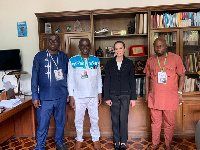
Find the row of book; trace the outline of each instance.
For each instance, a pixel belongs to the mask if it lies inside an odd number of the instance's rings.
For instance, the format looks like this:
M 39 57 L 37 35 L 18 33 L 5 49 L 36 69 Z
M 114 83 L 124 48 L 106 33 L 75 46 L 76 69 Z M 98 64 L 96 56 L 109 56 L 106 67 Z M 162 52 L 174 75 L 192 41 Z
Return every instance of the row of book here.
M 151 28 L 164 28 L 181 27 L 196 26 L 200 26 L 200 12 L 180 12 L 171 14 L 166 12 L 167 13 L 151 15 Z
M 140 13 L 142 14 L 136 14 L 135 17 L 135 34 L 147 34 L 147 13 L 144 14 Z
M 186 73 L 195 73 L 199 71 L 200 69 L 200 51 L 196 51 L 192 53 L 189 53 L 185 56 L 183 56 L 183 63 L 186 70 Z
M 162 38 L 166 40 L 166 44 L 169 46 L 176 46 L 176 37 L 177 39 L 176 35 L 177 36 L 176 32 L 170 32 L 166 33 L 155 33 L 154 36 L 154 40 L 159 37 L 160 38 Z
M 138 97 L 144 97 L 145 93 L 145 77 L 141 78 L 136 78 L 136 93 Z
M 188 78 L 186 75 L 185 77 L 185 81 L 184 85 L 183 92 L 189 92 L 200 91 L 200 80 L 199 80 L 195 78 Z

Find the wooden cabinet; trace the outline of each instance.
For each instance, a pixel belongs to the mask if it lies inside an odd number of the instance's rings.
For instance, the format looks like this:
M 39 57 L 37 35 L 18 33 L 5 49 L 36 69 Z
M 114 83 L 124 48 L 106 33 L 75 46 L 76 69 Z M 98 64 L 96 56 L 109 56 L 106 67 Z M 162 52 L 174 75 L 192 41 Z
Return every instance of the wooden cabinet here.
M 0 143 L 2 143 L 8 139 L 13 136 L 20 137 L 34 137 L 36 134 L 36 130 L 35 132 L 36 127 L 35 122 L 35 114 L 30 95 L 29 97 L 25 97 L 25 100 L 19 105 L 13 108 L 7 109 L 6 110 L 6 111 L 0 114 Z
M 183 132 L 189 134 L 193 134 L 195 130 L 196 125 L 198 121 L 199 119 L 200 121 L 200 100 L 199 102 L 200 96 L 196 96 L 192 97 L 188 96 L 184 98 L 183 109 Z
M 150 119 L 149 108 L 147 107 L 147 103 L 145 103 L 143 98 L 138 98 L 138 102 L 137 102 L 135 107 L 130 107 L 129 110 L 128 127 L 129 133 L 129 137 L 136 137 L 134 138 L 141 137 L 148 137 L 150 134 Z M 102 103 L 99 107 L 99 125 L 101 137 L 111 137 L 112 135 L 112 124 L 110 111 L 110 107 L 104 102 L 102 102 Z M 68 105 L 67 107 L 66 114 L 65 136 L 72 136 L 72 137 L 76 136 L 76 132 L 74 120 L 75 113 L 73 109 Z M 84 136 L 86 136 L 86 137 L 90 136 L 90 120 L 88 114 L 86 110 L 84 121 L 83 131 L 84 129 Z M 49 132 L 48 136 L 54 136 L 55 132 L 55 126 L 53 116 L 51 119 L 50 125 Z
M 100 46 L 104 53 L 104 57 L 100 57 L 101 64 L 105 65 L 110 58 L 105 56 L 106 52 L 104 47 L 112 47 L 116 41 L 120 40 L 125 42 L 126 48 L 125 56 L 134 61 L 134 63 L 139 60 L 146 61 L 148 57 L 152 56 L 154 54 L 153 43 L 154 39 L 159 36 L 166 38 L 169 51 L 179 55 L 184 61 L 184 56 L 195 51 L 199 51 L 200 40 L 198 40 L 197 45 L 191 45 L 193 44 L 185 45 L 186 42 L 185 37 L 188 33 L 193 31 L 197 32 L 198 39 L 200 39 L 200 27 L 181 27 L 181 26 L 170 28 L 166 26 L 153 27 L 153 21 L 158 21 L 153 16 L 168 13 L 191 12 L 200 12 L 200 3 L 195 4 L 185 4 L 162 6 L 141 7 L 137 8 L 134 7 L 130 8 L 120 8 L 116 9 L 83 11 L 69 12 L 70 11 L 62 12 L 36 13 L 38 20 L 38 29 L 40 40 L 40 50 L 45 49 L 46 39 L 49 34 L 45 34 L 45 23 L 51 23 L 53 33 L 58 26 L 61 31 L 59 35 L 61 38 L 61 45 L 60 49 L 71 57 L 79 53 L 78 44 L 80 38 L 85 37 L 90 39 L 92 45 L 91 54 L 95 55 L 95 50 L 97 50 Z M 200 116 L 198 111 L 199 107 L 198 103 L 200 100 L 197 94 L 200 94 L 197 88 L 195 92 L 185 92 L 184 97 L 185 103 L 181 105 L 176 113 L 176 118 L 175 135 L 182 137 L 188 135 L 194 136 L 195 123 L 199 120 Z M 150 117 L 150 112 L 143 98 L 138 97 L 135 108 L 130 108 L 129 117 L 129 136 L 134 137 L 143 137 L 150 136 L 151 132 Z M 99 108 L 99 123 L 101 134 L 101 136 L 112 136 L 112 129 L 110 111 L 108 106 L 103 103 Z M 128 35 L 128 26 L 129 22 L 137 21 L 138 14 L 147 14 L 147 33 L 139 32 L 141 33 L 135 32 Z M 66 111 L 67 121 L 66 119 L 65 135 L 70 136 L 75 136 L 74 115 L 74 110 L 68 106 Z M 145 56 L 129 56 L 129 49 L 131 45 L 144 45 L 145 52 Z M 88 116 L 86 112 L 84 123 L 84 135 L 89 135 L 89 129 L 90 125 Z M 49 135 L 53 135 L 55 126 L 52 118 L 51 122 Z M 188 77 L 199 79 L 197 72 L 187 73 Z M 120 31 L 125 30 L 127 34 L 123 35 L 116 35 L 110 34 L 116 31 Z M 96 34 L 95 31 L 98 31 L 104 28 L 108 29 L 107 33 Z M 77 19 L 81 25 L 80 29 L 75 26 Z M 71 26 L 71 32 L 67 32 L 67 26 Z M 142 78 L 143 74 L 140 74 L 136 77 Z M 164 23 L 167 20 L 163 20 Z

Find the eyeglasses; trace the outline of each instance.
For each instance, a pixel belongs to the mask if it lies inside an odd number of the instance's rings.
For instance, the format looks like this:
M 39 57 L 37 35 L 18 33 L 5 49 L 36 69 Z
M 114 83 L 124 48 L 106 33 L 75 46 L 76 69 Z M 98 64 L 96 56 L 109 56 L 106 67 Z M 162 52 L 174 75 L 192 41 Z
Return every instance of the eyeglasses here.
M 58 43 L 60 41 L 56 39 L 55 40 L 51 40 L 50 38 L 49 43 Z

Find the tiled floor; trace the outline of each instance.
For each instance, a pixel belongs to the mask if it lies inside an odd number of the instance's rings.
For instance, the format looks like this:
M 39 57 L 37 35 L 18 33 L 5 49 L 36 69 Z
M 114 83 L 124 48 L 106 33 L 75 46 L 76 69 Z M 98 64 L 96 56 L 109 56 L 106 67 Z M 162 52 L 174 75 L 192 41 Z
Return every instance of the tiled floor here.
M 34 150 L 35 146 L 36 146 L 36 142 L 35 138 L 27 137 L 19 137 L 17 138 L 12 138 L 1 144 L 0 145 L 0 150 Z M 149 140 L 141 138 L 134 138 L 128 140 L 128 150 L 145 150 L 148 146 L 152 144 Z M 177 150 L 194 150 L 196 149 L 196 145 L 194 141 L 195 140 L 177 139 L 173 139 L 172 145 L 174 145 L 174 149 Z M 114 150 L 113 145 L 112 138 L 102 138 L 100 139 L 102 150 Z M 91 140 L 91 138 L 85 138 L 82 149 L 85 150 L 93 150 L 93 144 Z M 75 139 L 73 138 L 69 138 L 65 137 L 64 142 L 64 144 L 70 149 L 68 150 L 73 150 L 74 145 L 75 143 Z M 55 150 L 55 143 L 54 138 L 48 138 L 46 144 L 45 149 L 48 150 Z M 160 150 L 164 150 L 164 142 L 161 142 L 159 149 Z

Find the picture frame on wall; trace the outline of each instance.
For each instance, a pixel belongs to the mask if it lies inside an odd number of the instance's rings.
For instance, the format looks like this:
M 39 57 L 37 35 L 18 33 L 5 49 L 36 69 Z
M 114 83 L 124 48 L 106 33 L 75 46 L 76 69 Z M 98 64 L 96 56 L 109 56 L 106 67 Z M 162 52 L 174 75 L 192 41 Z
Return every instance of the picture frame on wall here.
M 27 37 L 27 26 L 26 21 L 22 21 L 24 22 L 17 22 L 18 38 L 19 37 Z

